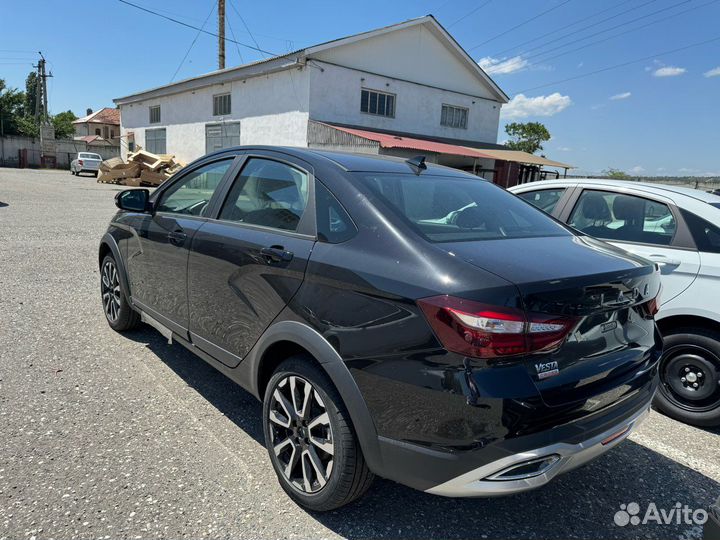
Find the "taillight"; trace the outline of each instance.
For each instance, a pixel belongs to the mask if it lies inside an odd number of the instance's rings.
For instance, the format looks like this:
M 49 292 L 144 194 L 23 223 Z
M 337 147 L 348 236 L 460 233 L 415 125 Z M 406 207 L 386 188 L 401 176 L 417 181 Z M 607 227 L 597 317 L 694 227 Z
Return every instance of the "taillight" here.
M 639 306 L 642 315 L 647 318 L 652 318 L 656 315 L 659 310 L 660 304 L 660 295 L 662 291 L 662 284 L 659 289 L 658 294 L 653 298 L 645 302 Z
M 417 300 L 419 305 L 442 344 L 448 350 L 467 356 L 479 358 L 494 358 L 550 351 L 559 347 L 577 323 L 576 318 L 531 313 L 527 314 L 521 309 L 494 306 L 450 296 L 438 296 Z
M 81 167 L 83 164 L 83 160 L 80 160 L 79 158 L 78 163 Z

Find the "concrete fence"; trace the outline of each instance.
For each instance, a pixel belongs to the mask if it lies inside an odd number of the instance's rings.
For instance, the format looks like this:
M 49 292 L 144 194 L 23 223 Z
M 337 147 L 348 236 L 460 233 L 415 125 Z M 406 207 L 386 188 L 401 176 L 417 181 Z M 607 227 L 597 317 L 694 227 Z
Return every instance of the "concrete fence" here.
M 89 144 L 83 141 L 67 139 L 67 140 L 55 140 L 56 152 L 53 166 L 53 160 L 46 160 L 42 164 L 40 141 L 31 137 L 13 136 L 0 137 L 0 166 L 9 167 L 16 167 L 25 166 L 37 169 L 40 165 L 65 169 L 69 169 L 70 163 L 76 156 L 78 152 L 92 152 L 100 155 L 104 159 L 120 156 L 120 147 L 104 144 Z

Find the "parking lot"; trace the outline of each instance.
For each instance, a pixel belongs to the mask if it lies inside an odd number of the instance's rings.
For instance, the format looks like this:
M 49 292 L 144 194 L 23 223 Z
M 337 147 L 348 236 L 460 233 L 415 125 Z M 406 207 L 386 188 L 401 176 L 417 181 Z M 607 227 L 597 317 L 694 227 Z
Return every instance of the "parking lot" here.
M 365 498 L 349 507 L 326 514 L 310 514 L 289 501 L 277 483 L 262 442 L 259 402 L 178 345 L 170 345 L 149 326 L 128 335 L 115 334 L 105 322 L 98 292 L 97 245 L 115 209 L 112 198 L 121 187 L 96 183 L 94 177 L 73 177 L 69 172 L 0 169 L 0 538 L 297 537 L 406 538 L 701 538 L 701 527 L 681 523 L 616 526 L 613 519 L 621 504 L 636 502 L 644 509 L 650 502 L 669 510 L 677 503 L 703 509 L 720 495 L 720 430 L 699 430 L 654 413 L 626 443 L 584 468 L 565 475 L 541 490 L 499 499 L 443 499 L 379 479 Z

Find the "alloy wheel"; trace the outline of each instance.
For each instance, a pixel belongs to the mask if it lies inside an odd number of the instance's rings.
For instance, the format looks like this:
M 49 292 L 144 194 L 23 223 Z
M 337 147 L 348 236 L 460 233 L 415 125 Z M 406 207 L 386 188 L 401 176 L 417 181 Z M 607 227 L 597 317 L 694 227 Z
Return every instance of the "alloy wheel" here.
M 274 388 L 270 403 L 268 423 L 270 430 L 274 458 L 284 477 L 293 488 L 303 493 L 309 494 L 318 492 L 328 483 L 333 468 L 334 444 L 332 428 L 326 407 L 319 393 L 309 381 L 297 375 L 288 375 L 280 380 Z
M 113 322 L 117 321 L 120 312 L 121 302 L 120 293 L 121 295 L 118 272 L 114 262 L 107 259 L 103 266 L 101 276 L 101 289 L 103 305 L 105 314 L 109 321 Z

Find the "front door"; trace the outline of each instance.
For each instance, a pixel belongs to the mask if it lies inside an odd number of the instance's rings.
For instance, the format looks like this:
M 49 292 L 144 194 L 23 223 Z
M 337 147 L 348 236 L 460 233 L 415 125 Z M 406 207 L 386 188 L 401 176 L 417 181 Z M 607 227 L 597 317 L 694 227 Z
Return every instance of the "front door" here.
M 689 287 L 696 278 L 700 268 L 700 257 L 697 250 L 677 247 L 675 240 L 678 233 L 679 223 L 670 205 L 663 201 L 612 191 L 584 189 L 580 195 L 567 223 L 577 229 L 655 262 L 659 265 L 662 277 L 661 305 L 676 297 Z
M 307 208 L 312 192 L 312 173 L 310 167 L 298 160 L 291 161 L 274 159 L 271 154 L 248 157 L 238 176 L 232 184 L 217 217 L 204 224 L 193 238 L 188 267 L 188 283 L 190 314 L 190 336 L 193 343 L 227 365 L 234 368 L 253 346 L 262 333 L 287 304 L 300 287 L 315 239 L 314 214 Z
M 202 165 L 186 173 L 161 193 L 152 214 L 138 214 L 132 217 L 130 224 L 137 234 L 128 240 L 127 271 L 133 302 L 150 315 L 158 318 L 174 331 L 184 334 L 188 326 L 187 273 L 188 250 L 193 237 L 206 220 L 205 212 L 216 188 L 233 163 L 234 158 L 230 157 Z

